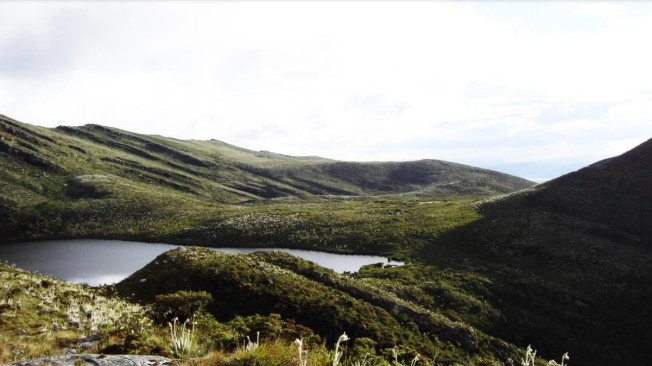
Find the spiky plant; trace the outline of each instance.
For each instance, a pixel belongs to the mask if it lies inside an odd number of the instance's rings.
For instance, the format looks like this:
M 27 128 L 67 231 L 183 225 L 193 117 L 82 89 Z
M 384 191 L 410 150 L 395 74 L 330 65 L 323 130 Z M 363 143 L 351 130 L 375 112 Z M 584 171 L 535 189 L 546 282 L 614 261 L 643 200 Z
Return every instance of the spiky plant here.
M 172 323 L 169 323 L 171 341 L 170 343 L 170 347 L 173 353 L 178 356 L 183 357 L 187 356 L 196 350 L 196 342 L 194 333 L 195 331 L 195 324 L 193 321 L 190 327 L 186 326 L 191 322 L 187 319 L 181 326 L 177 326 L 178 318 L 174 318 Z
M 535 366 L 536 351 L 532 349 L 530 345 L 528 345 L 525 355 L 525 359 L 521 359 L 521 366 Z M 547 363 L 547 366 L 565 366 L 565 361 L 570 359 L 567 352 L 562 357 L 561 364 L 557 363 L 556 361 L 552 360 Z

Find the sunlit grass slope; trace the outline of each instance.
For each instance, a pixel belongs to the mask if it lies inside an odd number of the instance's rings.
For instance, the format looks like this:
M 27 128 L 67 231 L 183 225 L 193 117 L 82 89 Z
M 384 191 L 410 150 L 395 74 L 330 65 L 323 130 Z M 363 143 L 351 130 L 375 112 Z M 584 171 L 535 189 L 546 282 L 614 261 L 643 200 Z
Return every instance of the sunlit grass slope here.
M 209 241 L 222 244 L 223 239 L 253 245 L 248 227 L 269 219 L 283 227 L 293 217 L 269 218 L 278 209 L 264 206 L 276 205 L 285 217 L 295 210 L 304 216 L 288 223 L 302 225 L 297 238 L 272 238 L 272 233 L 253 235 L 266 236 L 268 243 L 284 240 L 289 246 L 316 245 L 319 239 L 327 250 L 340 250 L 362 240 L 362 230 L 354 238 L 338 234 L 343 223 L 375 230 L 380 227 L 362 215 L 366 204 L 359 197 L 387 196 L 396 200 L 419 201 L 447 200 L 504 193 L 531 186 L 532 182 L 497 172 L 435 160 L 399 163 L 361 163 L 339 162 L 317 157 L 293 157 L 267 152 L 255 152 L 217 141 L 185 141 L 157 136 L 140 135 L 96 125 L 50 129 L 32 126 L 0 115 L 0 240 L 84 237 L 123 238 L 139 240 L 191 241 L 200 237 L 203 246 Z M 393 236 L 385 243 L 358 243 L 359 250 L 381 252 L 396 244 Z M 393 227 L 406 226 L 404 232 L 410 232 L 409 224 L 393 225 L 394 221 L 406 222 L 399 211 L 394 217 L 382 221 Z M 226 228 L 225 236 L 208 240 L 215 225 Z M 340 218 L 329 213 L 338 210 L 353 213 Z M 339 249 L 328 241 L 346 238 Z M 333 232 L 325 236 L 324 221 Z M 242 228 L 243 238 L 234 233 Z M 369 217 L 381 219 L 375 211 Z

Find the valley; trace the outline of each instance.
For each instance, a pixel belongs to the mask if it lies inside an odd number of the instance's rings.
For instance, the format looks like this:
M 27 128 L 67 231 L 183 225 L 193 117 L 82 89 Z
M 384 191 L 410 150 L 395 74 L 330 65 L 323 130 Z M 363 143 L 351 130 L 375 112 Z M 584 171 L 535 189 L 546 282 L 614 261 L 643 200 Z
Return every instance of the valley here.
M 645 304 L 652 303 L 651 229 L 652 197 L 647 184 L 652 177 L 652 141 L 647 142 L 629 152 L 540 185 L 502 173 L 441 161 L 357 163 L 250 151 L 218 141 L 185 141 L 157 136 L 140 135 L 97 125 L 47 129 L 0 117 L 0 246 L 47 240 L 117 240 L 172 244 L 183 248 L 159 251 L 127 278 L 114 285 L 95 287 L 67 283 L 3 265 L 1 335 L 8 346 L 0 347 L 0 364 L 57 354 L 70 347 L 88 353 L 161 355 L 189 365 L 298 365 L 295 339 L 304 339 L 310 366 L 334 363 L 334 347 L 342 333 L 348 334 L 346 365 L 408 365 L 416 358 L 419 365 L 519 365 L 529 344 L 550 361 L 569 351 L 574 365 L 644 364 L 647 358 L 652 318 Z M 135 307 L 148 324 L 76 325 L 61 327 L 75 306 L 65 299 L 67 291 Z M 341 273 L 281 252 L 219 253 L 207 248 L 280 248 L 346 254 L 375 255 L 406 263 L 402 266 L 363 265 L 359 270 Z M 197 321 L 194 350 L 171 349 L 167 324 L 176 317 Z M 84 351 L 74 344 L 77 339 L 98 334 L 102 340 Z M 36 300 L 45 291 L 51 299 L 47 309 Z M 247 345 L 258 332 L 265 340 L 256 347 Z M 30 282 L 28 291 L 15 290 Z

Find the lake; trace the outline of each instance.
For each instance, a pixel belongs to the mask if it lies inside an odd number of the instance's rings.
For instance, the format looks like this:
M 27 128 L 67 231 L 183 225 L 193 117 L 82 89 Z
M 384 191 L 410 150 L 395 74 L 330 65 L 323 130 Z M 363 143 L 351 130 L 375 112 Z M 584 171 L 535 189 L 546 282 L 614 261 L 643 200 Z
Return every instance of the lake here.
M 14 263 L 17 267 L 30 271 L 35 271 L 68 281 L 79 283 L 85 282 L 92 286 L 119 282 L 144 266 L 162 253 L 180 246 L 177 245 L 108 240 L 75 239 L 77 240 L 63 240 L 13 243 L 0 245 L 0 260 Z M 282 251 L 313 262 L 340 273 L 357 271 L 364 265 L 379 263 L 402 265 L 402 262 L 388 261 L 387 257 L 366 255 L 335 254 L 316 251 L 276 248 L 208 248 L 213 250 L 234 253 L 249 253 L 257 251 Z

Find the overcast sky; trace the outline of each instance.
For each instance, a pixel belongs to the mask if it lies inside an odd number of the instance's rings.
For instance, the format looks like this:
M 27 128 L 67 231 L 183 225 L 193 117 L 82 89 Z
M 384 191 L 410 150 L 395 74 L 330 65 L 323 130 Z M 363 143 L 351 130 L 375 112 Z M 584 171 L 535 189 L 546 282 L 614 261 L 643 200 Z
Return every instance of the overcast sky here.
M 336 159 L 357 161 L 439 159 L 490 168 L 537 180 L 548 179 L 623 152 L 652 137 L 652 2 L 491 2 L 313 2 L 309 1 L 221 2 L 4 2 L 0 2 L 0 113 L 25 122 L 44 126 L 100 124 L 137 132 L 186 139 L 216 139 L 247 148 L 296 155 L 318 155 Z

